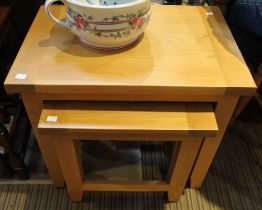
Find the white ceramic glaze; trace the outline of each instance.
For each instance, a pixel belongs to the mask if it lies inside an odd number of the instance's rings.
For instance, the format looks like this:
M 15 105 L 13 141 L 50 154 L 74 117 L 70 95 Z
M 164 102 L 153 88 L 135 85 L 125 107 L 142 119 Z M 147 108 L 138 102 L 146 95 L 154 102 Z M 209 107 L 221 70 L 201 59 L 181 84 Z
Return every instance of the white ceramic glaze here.
M 126 4 L 134 2 L 134 0 L 100 0 L 99 3 L 101 5 L 108 6 L 113 5 L 117 5 Z
M 100 0 L 46 0 L 45 7 L 46 12 L 50 18 L 51 18 L 56 22 L 67 28 L 81 39 L 83 43 L 87 43 L 96 48 L 101 48 L 114 49 L 126 46 L 135 41 L 143 32 L 149 21 L 150 15 L 151 0 L 131 0 L 114 0 L 121 2 L 128 2 L 122 4 L 105 6 L 99 4 Z M 66 6 L 66 21 L 59 20 L 50 13 L 49 6 L 56 1 L 62 1 Z M 87 1 L 95 1 L 92 3 Z
M 101 5 L 105 6 L 116 5 L 126 4 L 134 2 L 134 0 L 86 0 L 86 2 L 91 4 L 94 5 Z

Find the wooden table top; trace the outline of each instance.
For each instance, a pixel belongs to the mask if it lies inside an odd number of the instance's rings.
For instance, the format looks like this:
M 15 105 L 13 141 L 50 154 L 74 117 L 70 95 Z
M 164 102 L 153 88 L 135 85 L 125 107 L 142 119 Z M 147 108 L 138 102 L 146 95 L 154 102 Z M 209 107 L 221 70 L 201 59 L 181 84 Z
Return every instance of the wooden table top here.
M 102 51 L 89 48 L 80 43 L 78 39 L 66 29 L 56 24 L 47 17 L 42 6 L 41 7 L 10 71 L 4 84 L 8 92 L 67 93 L 96 93 L 107 94 L 144 93 L 163 94 L 218 95 L 231 94 L 244 95 L 253 93 L 256 87 L 251 75 L 231 34 L 218 8 L 214 7 L 197 7 L 152 5 L 152 13 L 150 22 L 145 31 L 143 37 L 137 44 L 126 49 L 111 51 Z M 64 6 L 53 6 L 52 11 L 61 18 L 65 17 Z M 17 74 L 26 74 L 26 79 L 16 79 Z
M 149 136 L 156 135 L 158 139 L 173 139 L 178 136 L 197 136 L 201 137 L 214 136 L 218 134 L 218 128 L 212 105 L 211 103 L 189 103 L 167 102 L 118 102 L 71 102 L 73 101 L 64 102 L 48 102 L 44 105 L 39 122 L 38 127 L 44 134 L 61 134 L 78 133 L 101 134 L 106 136 L 110 133 L 120 134 L 120 139 L 122 139 L 129 134 L 149 134 Z M 50 116 L 54 116 L 57 118 L 52 121 L 47 120 Z

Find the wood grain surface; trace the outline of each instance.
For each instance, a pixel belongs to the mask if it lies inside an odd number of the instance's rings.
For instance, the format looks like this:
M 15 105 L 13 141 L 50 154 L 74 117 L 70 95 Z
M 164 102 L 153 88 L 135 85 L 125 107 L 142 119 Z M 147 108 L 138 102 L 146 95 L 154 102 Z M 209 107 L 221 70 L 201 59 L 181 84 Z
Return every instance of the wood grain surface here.
M 8 92 L 27 91 L 32 91 L 46 93 L 87 93 L 106 94 L 115 93 L 122 94 L 139 93 L 148 94 L 154 92 L 155 95 L 160 95 L 165 93 L 181 95 L 187 94 L 222 95 L 226 93 L 235 94 L 250 94 L 254 92 L 255 84 L 231 34 L 219 10 L 214 7 L 184 7 L 152 5 L 152 13 L 150 22 L 139 42 L 131 47 L 114 51 L 104 51 L 91 49 L 81 44 L 78 39 L 66 29 L 52 22 L 41 8 L 30 30 L 6 80 L 5 84 Z M 63 6 L 54 6 L 53 10 L 56 16 L 62 18 L 66 15 Z M 17 73 L 28 74 L 25 80 L 14 79 Z M 213 15 L 205 15 L 212 10 Z
M 212 106 L 210 103 L 183 103 L 161 102 L 163 103 L 145 102 L 70 102 L 46 102 L 42 111 L 38 127 L 42 134 L 88 133 L 101 133 L 106 135 L 112 133 L 121 133 L 120 138 L 133 133 L 139 133 L 142 135 L 155 135 L 160 134 L 164 139 L 166 135 L 199 136 L 213 136 L 217 134 L 218 128 Z M 54 122 L 47 120 L 49 116 L 54 116 L 58 119 Z

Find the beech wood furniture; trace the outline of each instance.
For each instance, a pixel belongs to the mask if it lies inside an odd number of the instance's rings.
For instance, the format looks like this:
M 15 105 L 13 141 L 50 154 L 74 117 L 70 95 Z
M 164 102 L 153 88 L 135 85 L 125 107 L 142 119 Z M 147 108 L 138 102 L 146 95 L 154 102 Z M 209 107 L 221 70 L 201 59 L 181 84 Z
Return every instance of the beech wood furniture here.
M 253 77 L 255 82 L 257 86 L 258 87 L 256 92 L 252 95 L 240 97 L 240 98 L 237 105 L 233 115 L 234 119 L 238 119 L 237 118 L 241 113 L 253 97 L 256 99 L 261 109 L 262 107 L 262 97 L 260 93 L 258 92 L 261 90 L 262 80 L 262 63 L 261 63 L 257 71 Z
M 64 101 L 62 102 L 45 102 L 40 118 L 38 127 L 41 134 L 46 135 L 54 141 L 59 161 L 69 194 L 72 200 L 77 201 L 82 201 L 83 190 L 90 191 L 167 191 L 169 201 L 178 201 L 185 185 L 202 141 L 204 137 L 215 136 L 218 130 L 213 110 L 212 104 L 208 103 L 154 102 L 80 102 Z M 176 141 L 177 143 L 173 149 L 166 180 L 162 181 L 145 180 L 129 181 L 104 181 L 106 180 L 95 181 L 85 180 L 79 150 L 79 140 L 103 140 L 138 141 L 142 140 L 153 141 L 157 140 L 168 141 Z
M 65 29 L 53 23 L 46 15 L 43 8 L 40 9 L 5 82 L 6 90 L 11 93 L 16 92 L 21 93 L 26 108 L 47 168 L 55 186 L 60 187 L 64 186 L 64 179 L 53 140 L 46 135 L 40 134 L 37 128 L 44 101 L 57 100 L 114 101 L 169 101 L 196 102 L 206 102 L 213 103 L 215 108 L 215 115 L 219 130 L 217 135 L 213 137 L 207 137 L 203 140 L 190 176 L 191 187 L 200 187 L 224 134 L 233 112 L 240 96 L 250 95 L 254 93 L 256 86 L 219 9 L 215 7 L 196 7 L 152 5 L 152 13 L 150 22 L 142 38 L 134 45 L 126 49 L 111 51 L 101 51 L 89 48 L 81 44 L 78 39 Z M 53 6 L 54 13 L 58 18 L 63 18 L 65 13 L 63 6 Z

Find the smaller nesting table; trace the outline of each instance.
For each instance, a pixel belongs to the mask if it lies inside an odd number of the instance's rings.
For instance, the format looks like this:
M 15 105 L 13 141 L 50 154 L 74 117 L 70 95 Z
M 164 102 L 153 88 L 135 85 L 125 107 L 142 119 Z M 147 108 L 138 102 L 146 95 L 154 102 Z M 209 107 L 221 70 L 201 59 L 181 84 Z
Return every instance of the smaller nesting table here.
M 169 201 L 178 201 L 185 185 L 202 141 L 206 137 L 215 136 L 218 130 L 213 109 L 212 104 L 208 103 L 156 102 L 78 102 L 67 101 L 69 102 L 46 102 L 43 108 L 38 126 L 40 134 L 47 136 L 54 141 L 59 161 L 69 194 L 71 199 L 75 201 L 81 201 L 84 189 L 86 191 L 167 191 Z M 141 180 L 136 182 L 132 181 L 125 182 L 121 181 L 110 182 L 105 180 L 97 181 L 84 180 L 84 176 L 79 151 L 79 140 L 102 140 L 139 141 L 141 140 L 154 141 L 160 140 L 165 141 L 173 141 L 177 142 L 172 152 L 168 174 L 165 181 Z

